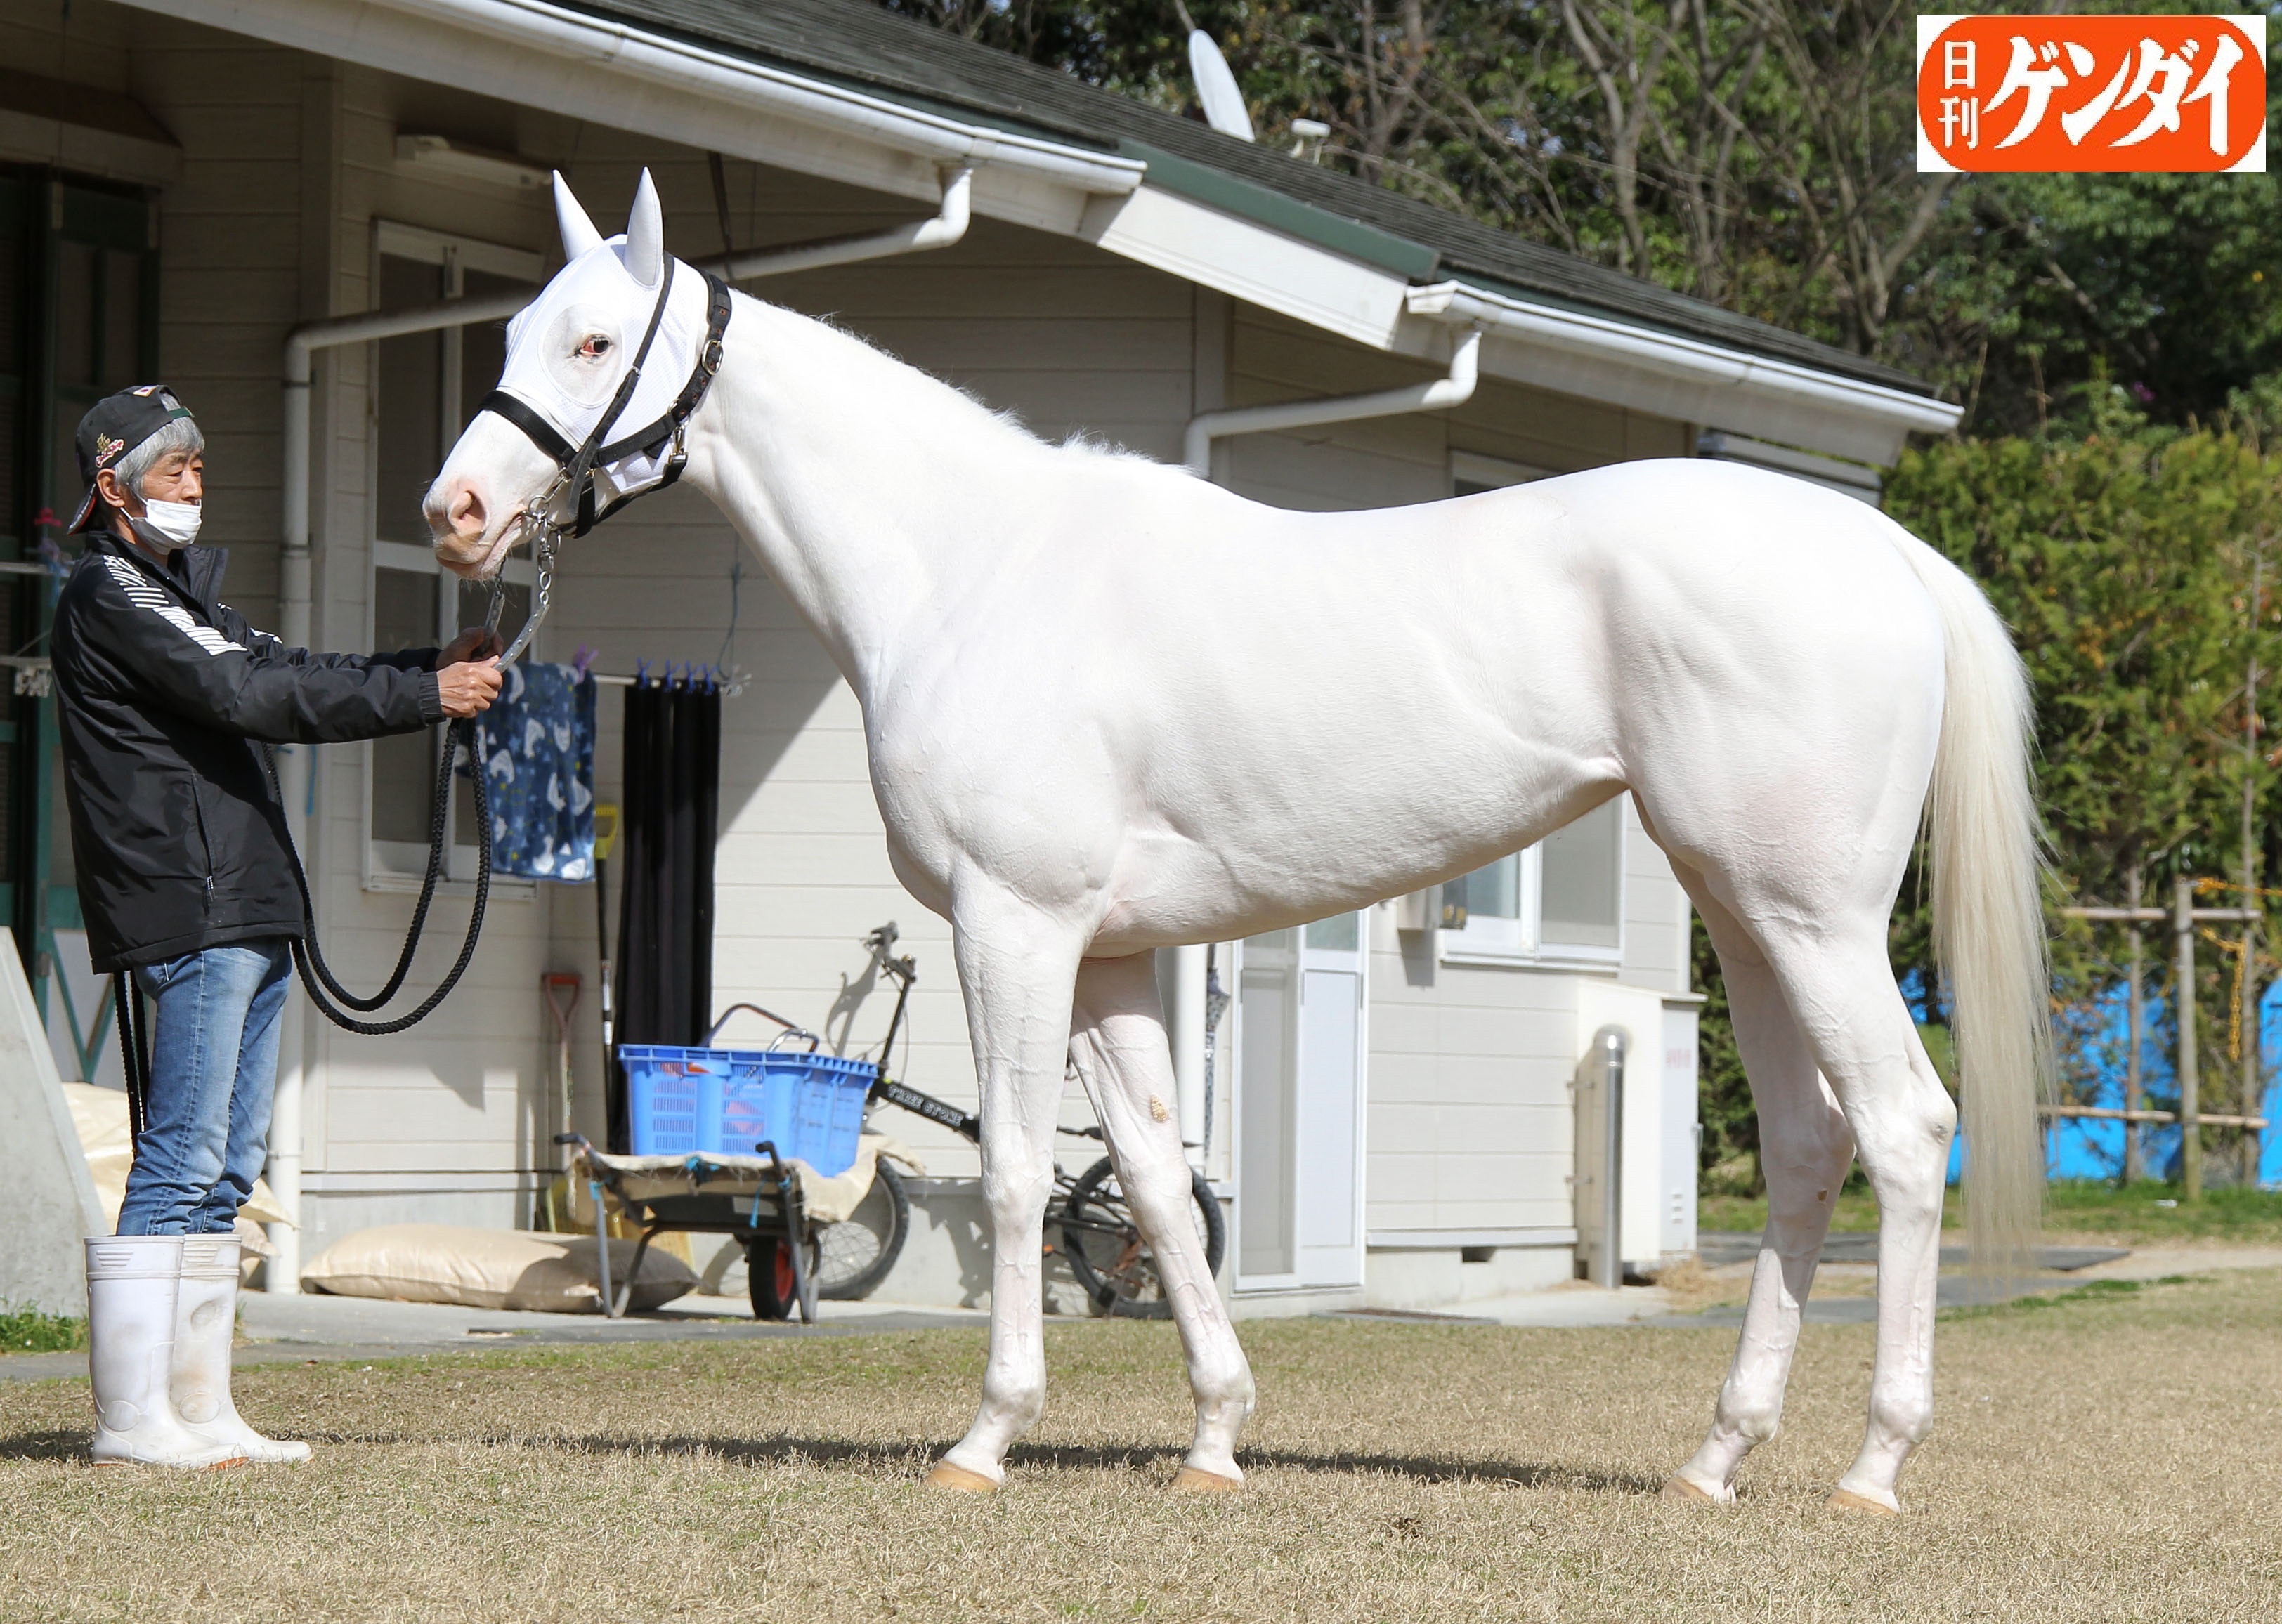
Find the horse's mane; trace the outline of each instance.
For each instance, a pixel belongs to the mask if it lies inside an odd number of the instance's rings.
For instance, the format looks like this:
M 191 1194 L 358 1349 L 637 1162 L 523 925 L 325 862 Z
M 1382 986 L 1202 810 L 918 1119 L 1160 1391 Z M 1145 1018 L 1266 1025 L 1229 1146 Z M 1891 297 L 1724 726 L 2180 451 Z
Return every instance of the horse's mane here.
M 1160 468 L 1167 467 L 1159 460 L 1109 441 L 1086 428 L 1073 428 L 1057 443 L 1032 430 L 1014 408 L 993 406 L 977 397 L 969 388 L 946 380 L 899 356 L 873 336 L 845 323 L 836 313 L 811 313 L 756 299 L 763 307 L 807 321 L 905 375 L 920 379 L 940 391 L 974 426 L 992 428 L 1041 451 L 1069 456 L 1113 460 Z

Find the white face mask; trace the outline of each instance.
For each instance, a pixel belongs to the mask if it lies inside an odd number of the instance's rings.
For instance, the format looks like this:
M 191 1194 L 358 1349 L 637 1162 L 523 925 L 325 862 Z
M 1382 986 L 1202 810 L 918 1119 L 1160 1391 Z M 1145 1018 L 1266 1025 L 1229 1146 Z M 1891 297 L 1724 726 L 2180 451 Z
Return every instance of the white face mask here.
M 201 505 L 145 499 L 146 516 L 128 519 L 136 537 L 146 545 L 161 552 L 172 552 L 193 544 L 198 535 L 202 514 Z

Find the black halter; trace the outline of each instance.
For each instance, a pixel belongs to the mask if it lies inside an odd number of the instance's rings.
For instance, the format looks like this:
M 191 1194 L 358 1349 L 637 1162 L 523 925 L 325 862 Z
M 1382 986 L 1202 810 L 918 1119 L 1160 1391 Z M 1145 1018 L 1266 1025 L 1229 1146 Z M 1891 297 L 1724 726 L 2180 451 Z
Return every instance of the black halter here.
M 682 438 L 687 422 L 703 399 L 722 360 L 722 343 L 732 309 L 729 285 L 710 272 L 702 273 L 709 290 L 708 328 L 691 376 L 664 415 L 644 427 L 608 444 L 603 437 L 630 402 L 658 331 L 671 296 L 677 261 L 666 258 L 660 290 L 641 343 L 616 393 L 583 444 L 574 447 L 533 408 L 516 397 L 496 388 L 477 405 L 477 412 L 491 411 L 518 428 L 558 466 L 557 483 L 540 504 L 550 512 L 566 492 L 573 503 L 574 518 L 568 533 L 579 537 L 634 499 L 675 483 L 687 462 Z M 671 452 L 656 483 L 621 494 L 597 512 L 594 469 L 638 452 L 655 459 L 671 442 Z M 540 514 L 535 522 L 547 525 L 552 521 Z

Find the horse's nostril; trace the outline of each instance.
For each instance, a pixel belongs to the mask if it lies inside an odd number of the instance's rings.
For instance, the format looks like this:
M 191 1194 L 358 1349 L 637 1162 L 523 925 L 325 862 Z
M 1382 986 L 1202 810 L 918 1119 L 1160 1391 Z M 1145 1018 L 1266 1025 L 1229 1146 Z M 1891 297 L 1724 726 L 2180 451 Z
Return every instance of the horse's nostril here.
M 479 494 L 470 486 L 463 484 L 452 492 L 447 509 L 447 515 L 450 528 L 456 535 L 482 534 L 486 528 L 485 506 Z

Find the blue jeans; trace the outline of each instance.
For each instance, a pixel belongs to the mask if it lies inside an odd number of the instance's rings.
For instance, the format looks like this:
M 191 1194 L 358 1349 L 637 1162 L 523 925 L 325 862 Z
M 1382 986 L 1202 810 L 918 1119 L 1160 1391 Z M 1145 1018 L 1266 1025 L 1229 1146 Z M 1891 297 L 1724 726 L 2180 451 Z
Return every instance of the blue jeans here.
M 155 1004 L 145 1127 L 137 1139 L 117 1230 L 121 1236 L 229 1233 L 265 1162 L 275 1087 L 280 1015 L 290 987 L 291 946 L 276 937 L 214 947 L 135 970 L 137 985 Z

